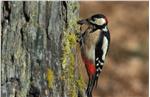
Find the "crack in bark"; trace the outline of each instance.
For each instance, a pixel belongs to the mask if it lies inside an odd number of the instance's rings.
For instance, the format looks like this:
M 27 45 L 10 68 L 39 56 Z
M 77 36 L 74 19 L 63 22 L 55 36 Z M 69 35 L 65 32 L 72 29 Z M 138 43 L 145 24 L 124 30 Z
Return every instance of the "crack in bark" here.
M 10 2 L 8 1 L 4 1 L 4 10 L 3 8 L 4 12 L 4 18 L 8 20 L 10 23 L 10 17 L 11 11 Z
M 47 39 L 51 40 L 50 39 L 48 32 L 48 29 L 50 16 L 49 9 L 50 11 L 49 5 L 48 7 L 49 2 L 45 1 L 47 2 L 46 5 L 46 22 L 45 20 L 46 27 L 45 31 L 46 30 Z
M 16 82 L 14 81 L 18 82 L 19 85 L 20 83 L 20 79 L 16 77 L 10 77 L 12 78 L 7 78 L 5 82 L 0 84 L 2 85 L 0 86 L 4 86 L 3 85 L 8 83 L 9 82 L 14 83 L 12 82 Z
M 40 95 L 40 90 L 32 84 L 30 86 L 29 95 L 28 93 L 27 97 L 39 97 Z
M 27 12 L 26 7 L 26 3 L 27 2 L 23 1 L 23 13 L 26 21 L 29 22 L 30 18 L 29 14 Z
M 67 1 L 62 1 L 62 5 L 64 6 L 65 10 L 64 9 L 65 13 L 64 14 L 62 10 L 62 15 L 64 15 L 66 17 L 64 18 L 65 24 L 66 29 L 68 27 L 67 14 L 68 13 L 67 10 Z
M 68 2 L 65 1 L 56 3 L 57 2 L 48 2 L 46 3 L 46 7 L 45 9 L 45 4 L 40 4 L 41 2 L 36 3 L 23 2 L 17 3 L 19 2 L 9 2 L 7 1 L 3 3 L 3 12 L 2 25 L 2 33 L 7 36 L 1 36 L 4 41 L 4 46 L 3 48 L 6 48 L 3 53 L 5 54 L 6 52 L 6 56 L 3 57 L 5 62 L 2 64 L 4 71 L 2 72 L 4 75 L 2 79 L 4 86 L 3 86 L 5 89 L 5 85 L 9 84 L 13 86 L 15 83 L 15 87 L 11 88 L 16 90 L 13 93 L 13 97 L 19 97 L 20 95 L 24 95 L 21 97 L 37 97 L 42 96 L 45 92 L 42 87 L 47 88 L 48 96 L 54 96 L 58 95 L 58 97 L 69 97 L 67 96 L 66 83 L 61 79 L 62 73 L 62 69 L 60 60 L 61 56 L 62 48 L 60 47 L 62 43 L 61 44 L 63 37 L 63 32 L 67 29 L 68 25 L 68 20 L 71 19 L 66 16 L 69 15 L 69 14 L 67 10 L 73 10 L 68 7 Z M 45 70 L 47 67 L 52 69 L 54 71 L 55 81 L 52 89 L 49 89 L 45 80 L 45 74 L 46 74 Z M 6 89 L 7 93 L 9 96 L 9 90 Z M 7 57 L 11 57 L 10 58 L 7 63 Z M 13 64 L 13 66 L 9 67 L 9 64 Z M 13 46 L 12 50 L 11 48 L 11 42 Z M 8 48 L 10 48 L 9 51 L 7 51 L 7 47 Z M 5 95 L 5 91 L 4 89 L 3 95 Z M 42 57 L 46 55 L 45 59 Z M 6 86 L 7 89 L 10 86 Z M 38 11 L 37 7 L 39 7 Z M 12 78 L 10 77 L 15 76 Z M 13 32 L 11 31 L 14 30 Z M 46 34 L 45 32 L 46 29 Z M 15 36 L 10 36 L 13 35 Z M 7 39 L 10 38 L 12 39 Z
M 23 48 L 24 40 L 24 33 L 23 28 L 22 26 L 20 30 L 21 41 L 21 45 Z
M 14 55 L 11 55 L 11 62 L 14 63 Z

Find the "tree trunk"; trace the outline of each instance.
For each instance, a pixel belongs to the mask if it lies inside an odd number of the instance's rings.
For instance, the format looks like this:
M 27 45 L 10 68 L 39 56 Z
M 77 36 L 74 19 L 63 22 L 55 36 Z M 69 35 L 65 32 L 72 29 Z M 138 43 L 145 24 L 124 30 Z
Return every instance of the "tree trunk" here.
M 84 97 L 84 87 L 83 83 L 82 78 L 78 72 L 77 64 L 76 45 L 76 38 L 75 34 L 78 29 L 76 22 L 79 17 L 79 2 L 69 2 L 65 1 L 55 2 L 47 2 L 49 1 L 41 2 L 30 2 L 6 1 L 2 2 L 1 11 L 1 25 L 2 23 L 1 40 L 1 84 L 2 88 L 1 92 L 3 97 Z

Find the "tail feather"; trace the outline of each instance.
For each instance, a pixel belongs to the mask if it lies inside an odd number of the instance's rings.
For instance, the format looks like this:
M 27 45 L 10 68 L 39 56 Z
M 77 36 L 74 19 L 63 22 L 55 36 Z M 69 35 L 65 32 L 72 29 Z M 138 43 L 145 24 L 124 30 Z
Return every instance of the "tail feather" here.
M 98 76 L 95 80 L 95 88 L 97 88 L 98 80 Z
M 89 79 L 88 86 L 86 91 L 87 97 L 92 97 L 92 92 L 94 87 L 97 83 L 97 80 L 95 75 L 91 77 L 93 78 L 91 79 Z

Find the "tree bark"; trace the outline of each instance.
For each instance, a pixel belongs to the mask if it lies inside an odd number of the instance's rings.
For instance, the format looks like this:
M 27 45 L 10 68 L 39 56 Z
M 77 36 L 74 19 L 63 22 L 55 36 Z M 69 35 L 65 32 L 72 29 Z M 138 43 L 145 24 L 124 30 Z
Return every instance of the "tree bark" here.
M 76 22 L 79 17 L 79 2 L 66 2 L 68 1 L 51 2 L 45 1 L 33 2 L 3 1 L 1 8 L 1 23 L 2 25 L 1 38 L 1 88 L 2 86 L 1 92 L 2 97 L 84 97 L 84 88 L 82 79 L 78 71 L 76 57 L 77 57 L 76 52 L 76 36 L 73 34 L 76 33 L 78 29 Z

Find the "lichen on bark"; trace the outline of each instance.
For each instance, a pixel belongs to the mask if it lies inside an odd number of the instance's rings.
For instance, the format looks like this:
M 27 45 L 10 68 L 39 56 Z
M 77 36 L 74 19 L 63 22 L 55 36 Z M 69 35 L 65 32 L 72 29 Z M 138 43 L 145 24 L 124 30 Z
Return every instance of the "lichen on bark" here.
M 59 1 L 55 2 L 41 1 L 3 1 L 1 6 L 2 12 L 2 16 L 1 20 L 2 28 L 1 37 L 2 43 L 1 47 L 2 49 L 1 72 L 2 76 L 1 79 L 2 85 L 1 83 L 2 88 L 1 92 L 3 97 L 46 97 L 44 96 L 53 97 L 75 97 L 82 96 L 83 89 L 81 83 L 82 83 L 82 79 L 79 75 L 77 67 L 76 58 L 76 38 L 75 34 L 78 29 L 76 22 L 79 17 L 79 2 Z M 66 66 L 64 69 L 63 67 L 65 62 Z M 66 60 L 66 62 L 63 61 Z

